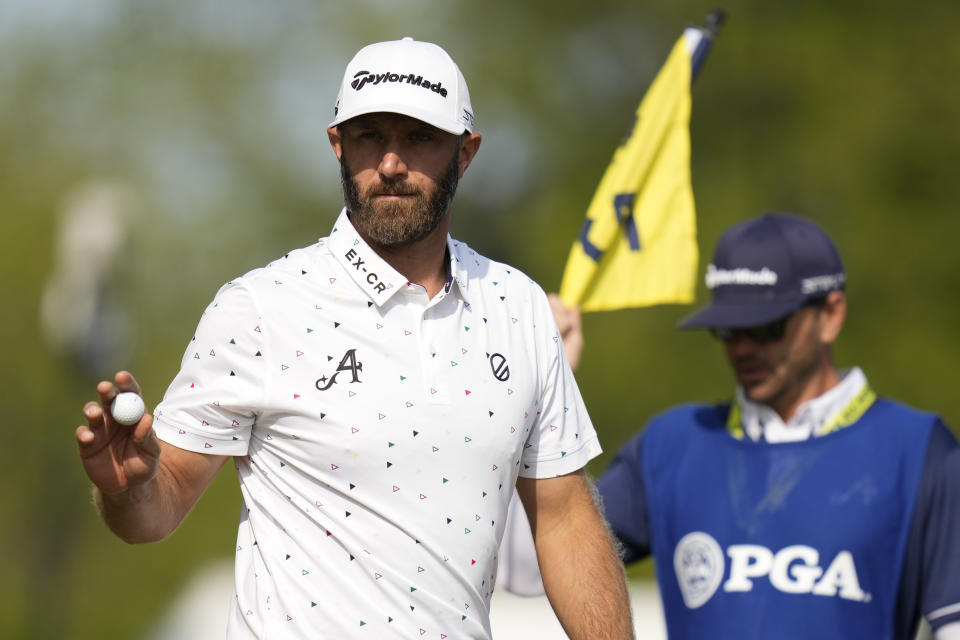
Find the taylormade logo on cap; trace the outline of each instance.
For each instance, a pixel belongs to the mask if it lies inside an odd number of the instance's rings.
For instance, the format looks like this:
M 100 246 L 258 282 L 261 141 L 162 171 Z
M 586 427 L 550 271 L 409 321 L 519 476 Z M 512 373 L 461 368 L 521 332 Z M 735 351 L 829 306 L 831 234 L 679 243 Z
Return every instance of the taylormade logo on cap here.
M 441 82 L 431 84 L 430 80 L 424 80 L 423 75 L 409 74 L 399 74 L 388 72 L 379 74 L 366 71 L 359 71 L 354 75 L 354 79 L 349 85 L 354 89 L 359 91 L 368 84 L 377 85 L 383 82 L 395 83 L 398 82 L 409 84 L 431 90 L 435 93 L 439 93 L 442 97 L 446 98 L 448 94 L 447 89 L 443 87 Z
M 754 270 L 746 268 L 729 269 L 721 269 L 709 263 L 705 277 L 707 287 L 711 289 L 725 285 L 764 285 L 771 286 L 776 284 L 778 279 L 777 273 L 764 266 L 761 270 Z
M 360 115 L 382 112 L 406 115 L 456 135 L 473 130 L 474 116 L 466 83 L 458 67 L 446 52 L 435 44 L 404 38 L 400 40 L 371 44 L 361 49 L 347 65 L 334 111 L 335 119 L 329 126 L 333 127 Z

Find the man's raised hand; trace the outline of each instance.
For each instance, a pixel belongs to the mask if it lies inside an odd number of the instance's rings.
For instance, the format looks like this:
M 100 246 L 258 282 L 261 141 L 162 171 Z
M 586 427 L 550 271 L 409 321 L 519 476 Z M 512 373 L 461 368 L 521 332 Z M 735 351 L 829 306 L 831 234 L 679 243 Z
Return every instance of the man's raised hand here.
M 139 386 L 130 372 L 120 371 L 115 376 L 115 384 L 105 380 L 96 385 L 100 403 L 91 400 L 82 408 L 88 423 L 75 429 L 79 453 L 84 469 L 88 476 L 104 495 L 110 496 L 122 493 L 133 487 L 146 483 L 156 475 L 159 463 L 160 445 L 152 427 L 153 417 L 147 411 L 135 425 L 124 426 L 114 420 L 108 409 L 118 393 L 125 392 L 142 393 Z

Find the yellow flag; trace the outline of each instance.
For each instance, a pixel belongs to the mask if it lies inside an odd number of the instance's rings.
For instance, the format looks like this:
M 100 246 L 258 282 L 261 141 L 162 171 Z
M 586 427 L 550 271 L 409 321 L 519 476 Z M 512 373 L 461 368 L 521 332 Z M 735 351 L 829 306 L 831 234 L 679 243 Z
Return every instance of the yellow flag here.
M 587 212 L 587 219 L 579 238 L 572 248 L 565 269 L 559 295 L 568 306 L 580 306 L 583 311 L 598 311 L 667 303 L 690 303 L 694 301 L 698 257 L 694 203 L 690 174 L 690 141 L 689 128 L 693 53 L 702 42 L 703 34 L 699 29 L 687 29 L 677 43 L 637 109 L 633 130 L 617 150 L 599 185 Z

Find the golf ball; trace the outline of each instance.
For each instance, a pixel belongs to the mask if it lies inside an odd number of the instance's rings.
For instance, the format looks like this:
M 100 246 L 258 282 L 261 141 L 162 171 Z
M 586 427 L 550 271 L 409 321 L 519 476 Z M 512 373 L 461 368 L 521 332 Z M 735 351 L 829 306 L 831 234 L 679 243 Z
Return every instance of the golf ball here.
M 145 410 L 145 405 L 143 400 L 137 393 L 129 392 L 122 392 L 117 395 L 113 401 L 111 407 L 111 413 L 115 421 L 120 424 L 128 426 L 135 425 L 141 418 Z

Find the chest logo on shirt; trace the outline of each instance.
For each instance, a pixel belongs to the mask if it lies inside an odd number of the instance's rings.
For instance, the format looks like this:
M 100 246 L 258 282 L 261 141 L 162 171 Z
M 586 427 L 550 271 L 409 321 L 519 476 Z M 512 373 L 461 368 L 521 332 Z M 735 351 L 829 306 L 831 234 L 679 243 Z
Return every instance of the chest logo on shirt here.
M 506 362 L 506 358 L 500 353 L 495 353 L 493 354 L 488 354 L 489 361 L 494 377 L 501 382 L 508 380 L 510 375 L 510 369 Z
M 351 373 L 352 379 L 349 383 L 360 383 L 359 374 L 362 369 L 362 362 L 358 362 L 356 358 L 356 347 L 346 351 L 339 364 L 336 370 L 329 378 L 323 374 L 316 382 L 316 388 L 321 391 L 325 391 L 335 384 L 340 373 L 347 371 Z

